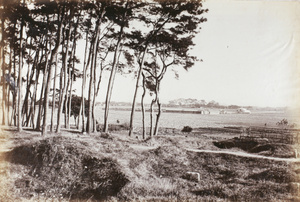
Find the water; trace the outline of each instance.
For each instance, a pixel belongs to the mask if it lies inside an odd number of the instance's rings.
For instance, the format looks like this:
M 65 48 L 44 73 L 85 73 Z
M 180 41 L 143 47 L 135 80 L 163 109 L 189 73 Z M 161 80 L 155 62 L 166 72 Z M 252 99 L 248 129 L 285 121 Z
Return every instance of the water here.
M 228 111 L 232 113 L 226 114 L 219 114 L 219 110 L 215 110 L 211 109 L 211 114 L 197 114 L 175 113 L 171 113 L 163 112 L 160 119 L 159 126 L 161 127 L 182 129 L 185 126 L 189 126 L 193 128 L 202 127 L 213 127 L 236 126 L 265 126 L 266 123 L 268 127 L 277 127 L 275 124 L 283 119 L 287 119 L 290 124 L 296 123 L 298 129 L 300 126 L 299 117 L 283 111 L 254 111 L 250 114 L 234 114 L 233 111 Z M 110 109 L 108 120 L 109 124 L 115 124 L 118 122 L 122 124 L 125 123 L 129 123 L 130 119 L 130 111 L 122 111 Z M 103 123 L 103 119 L 104 113 L 103 106 L 96 106 L 96 118 L 99 123 Z M 142 116 L 141 111 L 136 111 L 134 119 L 134 127 L 142 127 Z M 149 127 L 150 125 L 150 113 L 146 111 L 146 126 Z M 73 126 L 75 123 L 73 117 L 71 117 L 70 122 Z M 48 121 L 50 125 L 50 112 L 48 115 Z M 56 122 L 56 115 L 55 117 L 55 124 Z M 62 116 L 62 123 L 64 119 Z M 0 119 L 1 122 L 1 116 Z
M 220 114 L 216 113 L 206 114 L 194 114 L 172 113 L 163 112 L 161 115 L 160 121 L 159 123 L 161 127 L 174 128 L 181 129 L 185 126 L 189 126 L 194 128 L 201 127 L 213 127 L 236 126 L 265 126 L 265 124 L 269 127 L 276 127 L 276 123 L 280 121 L 285 118 L 290 122 L 288 124 L 297 123 L 297 117 L 285 112 L 269 111 L 255 111 L 250 114 Z M 114 124 L 118 121 L 121 123 L 129 123 L 130 119 L 130 111 L 126 111 L 112 110 L 111 108 L 109 115 L 109 123 Z M 142 127 L 142 115 L 140 111 L 136 111 L 134 119 L 134 127 Z M 101 123 L 103 123 L 103 111 L 99 106 L 96 111 L 97 116 L 97 120 Z M 149 112 L 146 112 L 146 123 L 148 127 L 149 125 L 150 116 Z

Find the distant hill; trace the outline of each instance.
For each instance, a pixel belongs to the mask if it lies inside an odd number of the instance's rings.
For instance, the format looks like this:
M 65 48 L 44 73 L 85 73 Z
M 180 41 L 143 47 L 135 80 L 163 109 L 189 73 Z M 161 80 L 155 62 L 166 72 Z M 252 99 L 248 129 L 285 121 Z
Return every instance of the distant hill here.
M 207 102 L 204 100 L 199 100 L 190 98 L 184 99 L 186 98 L 181 98 L 177 99 L 169 101 L 168 106 L 173 107 L 190 107 L 197 108 L 202 107 L 206 107 L 223 108 L 228 106 L 226 106 L 220 105 L 219 103 L 213 100 L 209 102 Z M 240 106 L 234 106 L 237 108 Z
M 200 107 L 207 108 L 230 109 L 247 108 L 245 109 L 252 110 L 256 110 L 275 111 L 285 111 L 288 109 L 285 107 L 262 107 L 250 106 L 230 105 L 222 105 L 217 102 L 213 100 L 208 102 L 203 99 L 201 100 L 190 98 L 179 98 L 169 101 L 168 103 L 164 103 L 163 107 L 186 108 L 202 108 Z M 109 106 L 113 106 L 117 107 L 118 106 L 129 107 L 133 106 L 131 102 L 122 102 L 112 101 Z M 106 104 L 103 102 L 97 102 L 96 105 L 99 106 L 103 106 Z M 142 103 L 136 102 L 136 106 L 140 107 Z M 146 108 L 150 106 L 149 102 L 148 104 L 145 104 Z

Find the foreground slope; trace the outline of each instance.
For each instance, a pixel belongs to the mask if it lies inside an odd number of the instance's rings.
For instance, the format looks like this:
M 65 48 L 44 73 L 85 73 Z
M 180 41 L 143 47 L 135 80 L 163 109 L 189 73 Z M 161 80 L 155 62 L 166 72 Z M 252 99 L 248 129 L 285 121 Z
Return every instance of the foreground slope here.
M 136 138 L 129 138 L 126 131 L 119 131 L 109 135 L 103 134 L 82 135 L 78 133 L 66 131 L 58 135 L 49 135 L 42 138 L 38 132 L 26 131 L 19 133 L 12 131 L 1 132 L 1 141 L 4 146 L 1 150 L 1 200 L 12 201 L 28 200 L 32 201 L 48 199 L 61 200 L 120 200 L 124 201 L 143 200 L 169 201 L 180 200 L 228 200 L 232 201 L 251 200 L 261 201 L 266 200 L 298 200 L 300 164 L 298 161 L 281 161 L 263 158 L 254 158 L 250 156 L 232 155 L 231 152 L 245 152 L 239 148 L 221 149 L 215 146 L 216 141 L 221 141 L 234 137 L 227 134 L 202 134 L 182 133 L 178 131 L 168 132 L 161 132 L 159 136 L 145 140 L 140 140 Z M 293 148 L 286 147 L 286 153 L 290 153 Z M 219 152 L 196 152 L 200 149 L 202 151 L 221 151 Z

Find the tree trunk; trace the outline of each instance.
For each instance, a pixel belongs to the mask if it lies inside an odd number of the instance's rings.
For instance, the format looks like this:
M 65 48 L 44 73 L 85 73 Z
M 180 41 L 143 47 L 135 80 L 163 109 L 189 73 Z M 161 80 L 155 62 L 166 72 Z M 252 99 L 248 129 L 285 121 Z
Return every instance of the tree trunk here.
M 62 103 L 64 98 L 63 97 L 63 68 L 60 69 L 59 84 L 59 100 L 58 104 L 57 117 L 57 123 L 55 132 L 58 133 L 60 132 L 60 123 L 61 115 L 62 107 Z
M 64 116 L 65 114 L 64 118 L 65 116 L 65 128 L 68 129 L 69 129 L 69 119 L 68 115 L 69 111 L 68 113 L 69 107 L 68 109 L 69 95 L 70 77 L 70 68 L 68 68 L 68 74 L 65 74 L 64 75 L 65 80 L 67 80 L 67 85 L 65 94 L 65 98 L 64 105 L 65 111 Z M 67 76 L 68 75 L 68 78 Z
M 81 100 L 80 108 L 77 121 L 76 126 L 77 129 L 80 129 L 80 125 L 82 113 L 82 102 Z
M 43 136 L 47 135 L 47 128 L 48 124 L 47 122 L 48 116 L 47 118 L 49 103 L 49 93 L 51 84 L 51 80 L 53 72 L 52 64 L 53 60 L 53 58 L 57 53 L 57 49 L 53 49 L 55 50 L 52 50 L 48 73 L 47 76 L 47 80 L 44 92 L 44 100 L 43 104 L 44 114 L 43 118 L 42 133 Z
M 70 127 L 70 120 L 71 114 L 72 100 L 72 94 L 73 80 L 73 76 L 75 76 L 71 74 L 70 89 L 69 97 L 68 102 L 69 100 L 68 105 L 68 123 L 67 121 L 68 125 L 68 130 Z
M 49 66 L 49 71 L 47 79 L 47 83 L 45 87 L 44 100 L 44 116 L 42 130 L 42 135 L 47 135 L 47 127 L 48 123 L 47 122 L 47 116 L 49 104 L 49 92 L 51 84 L 52 73 L 53 69 L 53 62 L 54 60 L 57 56 L 59 46 L 61 41 L 62 27 L 62 22 L 60 22 L 58 27 L 57 40 L 54 48 L 52 51 Z M 59 20 L 59 15 L 58 18 Z
M 10 107 L 10 91 L 9 87 L 10 88 L 8 84 L 7 87 L 7 102 L 8 100 L 7 107 L 7 121 L 8 125 L 11 125 L 10 118 L 10 110 L 11 112 Z M 8 74 L 11 75 L 12 63 L 12 52 L 10 49 L 9 54 L 9 65 Z
M 109 106 L 111 98 L 113 86 L 117 69 L 117 65 L 118 61 L 117 62 L 118 55 L 120 48 L 122 39 L 123 31 L 124 26 L 121 26 L 119 36 L 115 50 L 114 55 L 111 72 L 108 85 L 106 96 L 105 106 L 104 119 L 104 126 L 103 131 L 107 133 L 108 131 L 108 122 Z
M 144 140 L 146 136 L 145 120 L 145 113 L 144 102 L 144 98 L 146 94 L 146 90 L 145 81 L 146 79 L 144 74 L 142 74 L 143 78 L 143 92 L 141 100 L 142 117 L 142 125 L 143 129 L 142 134 Z
M 70 83 L 70 89 L 69 98 L 68 115 L 68 120 L 69 122 L 68 123 L 70 128 L 71 107 L 72 109 L 72 95 L 73 81 L 75 77 L 75 59 L 73 59 L 72 62 L 72 71 L 70 73 L 71 76 L 69 77 L 71 78 Z M 74 37 L 72 51 L 72 58 L 75 58 L 76 48 L 76 36 L 75 38 L 77 26 L 74 29 Z M 76 118 L 75 120 L 75 127 L 76 125 Z M 78 21 L 77 19 L 77 23 L 76 25 L 78 25 Z M 75 114 L 73 114 L 73 115 L 75 119 Z
M 150 137 L 154 136 L 153 135 L 153 106 L 156 101 L 154 98 L 151 102 L 150 109 Z
M 60 132 L 61 125 L 60 120 L 64 103 L 64 99 L 66 99 L 67 83 L 67 63 L 68 53 L 70 37 L 70 29 L 68 33 L 67 32 L 66 41 L 65 53 L 64 57 L 63 64 L 64 83 L 63 88 L 62 85 L 62 80 L 61 83 L 61 91 L 62 91 L 59 102 L 57 118 L 57 124 L 56 133 Z M 65 108 L 65 114 L 66 112 L 67 108 L 66 110 Z M 62 72 L 61 75 L 62 77 Z
M 92 113 L 92 104 L 93 92 L 94 74 L 94 70 L 93 72 L 94 66 L 94 60 L 96 60 L 95 55 L 96 44 L 92 44 L 93 47 L 92 54 L 91 58 L 92 57 L 90 69 L 90 78 L 89 83 L 88 100 L 88 111 L 87 128 L 87 132 L 90 134 L 92 131 L 93 118 Z
M 18 120 L 17 124 L 18 132 L 21 132 L 22 130 L 22 115 L 21 117 L 22 111 L 22 76 L 23 58 L 23 52 L 22 54 L 23 46 L 23 19 L 21 19 L 22 21 L 21 20 L 20 37 L 20 44 L 19 61 L 19 67 L 18 72 L 19 70 L 18 83 Z
M 96 93 L 95 94 L 93 104 L 93 114 L 95 117 L 95 106 L 96 108 L 95 103 L 95 101 L 99 93 L 100 85 L 100 84 L 102 80 L 103 71 L 103 67 L 101 66 L 100 72 L 99 74 L 99 78 L 97 86 L 97 90 L 95 87 L 94 89 Z M 94 131 L 98 130 L 97 129 L 96 117 L 95 119 L 94 117 Z M 96 80 L 95 81 L 96 83 Z
M 32 125 L 33 129 L 39 130 L 40 128 L 34 125 L 36 116 L 37 106 L 37 96 L 38 82 L 40 74 L 41 69 L 40 71 L 39 67 L 36 72 L 35 84 L 34 88 L 33 101 L 33 106 L 34 104 L 33 110 L 31 114 L 31 119 L 33 123 Z M 46 55 L 46 50 L 44 54 L 43 53 L 44 50 L 42 49 L 41 48 L 41 52 L 40 56 L 41 55 L 40 59 L 38 63 L 41 64 L 43 59 L 44 55 Z M 36 123 L 38 122 L 38 119 L 40 119 L 39 110 L 38 111 L 38 115 Z M 43 40 L 46 41 L 44 46 L 47 47 L 47 40 Z M 39 108 L 40 110 L 40 105 Z M 41 92 L 42 94 L 42 91 Z
M 99 40 L 96 47 L 95 60 L 94 64 L 93 83 L 93 90 L 94 94 L 92 104 L 92 118 L 93 122 L 92 127 L 93 127 L 92 131 L 95 132 L 96 132 L 96 124 L 95 109 L 96 92 L 96 72 L 97 60 L 97 56 L 98 52 L 97 49 L 99 48 L 97 48 L 99 44 Z
M 30 71 L 29 62 L 27 62 L 27 66 L 26 85 L 26 91 L 22 107 L 22 123 L 23 125 L 27 125 L 26 120 L 25 120 L 28 116 L 29 111 L 28 107 L 29 103 L 28 98 L 30 93 L 31 95 L 30 89 L 32 81 L 34 69 L 34 68 L 33 64 L 31 70 Z M 25 43 L 26 45 L 29 37 L 30 36 L 27 36 Z M 30 46 L 32 46 L 32 38 L 30 38 Z M 32 51 L 31 47 L 28 54 L 31 55 L 31 49 Z
M 137 95 L 138 89 L 139 88 L 140 78 L 142 74 L 143 69 L 143 65 L 145 57 L 147 50 L 148 45 L 146 45 L 141 61 L 139 63 L 139 70 L 137 78 L 135 90 L 133 99 L 131 112 L 130 121 L 129 132 L 129 136 L 131 136 L 133 131 L 133 124 L 135 109 Z
M 82 132 L 84 133 L 86 131 L 85 128 L 85 103 L 84 96 L 86 81 L 86 59 L 88 43 L 88 32 L 87 30 L 86 37 L 86 41 L 84 57 L 83 73 L 82 90 L 82 95 L 81 99 L 82 98 L 81 102 L 82 108 Z
M 9 101 L 7 102 L 6 87 L 6 83 L 4 77 L 5 73 L 4 62 L 5 57 L 4 50 L 4 35 L 3 37 L 4 31 L 4 19 L 1 13 L 1 19 L 0 17 L 1 23 L 1 36 L 0 53 L 0 67 L 2 70 L 2 125 L 5 125 L 6 123 L 6 114 L 7 112 L 5 102 L 6 104 L 10 102 Z
M 55 64 L 54 74 L 53 89 L 52 104 L 51 119 L 51 121 L 50 132 L 54 132 L 54 117 L 56 105 L 56 83 L 57 67 L 57 55 L 56 53 Z
M 11 93 L 10 88 L 7 84 L 7 89 L 8 95 L 7 93 L 8 99 L 7 97 L 8 103 L 8 105 L 7 120 L 10 127 L 12 124 L 12 120 L 10 119 L 11 115 L 10 113 L 13 113 L 11 109 L 11 107 L 13 108 L 13 105 L 10 107 L 10 95 Z M 13 58 L 12 57 L 12 49 L 10 45 L 9 56 L 9 75 L 11 75 L 12 65 Z
M 104 16 L 105 12 L 104 7 L 102 7 L 101 10 L 101 14 L 96 23 L 95 33 L 94 38 L 91 45 L 92 55 L 92 59 L 90 73 L 90 81 L 89 86 L 88 103 L 89 101 L 88 110 L 87 131 L 89 134 L 92 130 L 94 132 L 96 128 L 95 113 L 95 106 L 96 86 L 96 81 L 95 77 L 96 71 L 97 57 L 99 42 L 100 30 L 101 32 L 100 25 L 102 24 L 102 20 Z M 93 99 L 93 100 L 90 99 L 94 98 Z
M 161 102 L 160 104 L 159 99 L 157 99 L 158 111 L 157 115 L 156 116 L 156 121 L 155 125 L 154 136 L 157 136 L 158 132 L 158 127 L 159 121 L 161 114 Z
M 14 89 L 13 100 L 12 118 L 14 122 L 13 126 L 17 126 L 17 114 L 16 116 L 17 112 L 17 89 Z M 17 75 L 16 71 L 17 67 L 15 66 L 17 66 L 16 61 L 16 55 L 17 55 L 14 45 L 13 48 L 13 59 L 14 63 L 13 67 L 14 71 L 14 80 L 16 83 L 17 79 Z M 16 22 L 14 25 L 14 29 L 16 29 Z M 14 38 L 13 40 L 13 44 L 15 42 Z
M 42 117 L 42 109 L 43 111 L 42 105 L 42 101 L 44 93 L 47 80 L 47 75 L 48 71 L 47 73 L 48 61 L 49 61 L 48 56 L 48 51 L 46 47 L 45 53 L 46 51 L 45 55 L 46 59 L 44 71 L 42 86 L 40 94 L 39 107 L 37 122 L 36 127 L 37 130 L 40 130 L 40 128 Z M 46 46 L 47 48 L 47 44 L 46 42 Z M 46 40 L 48 40 L 47 38 Z
M 32 100 L 33 94 L 32 96 L 30 90 L 32 83 L 33 85 L 33 79 L 35 72 L 38 60 L 39 54 L 39 50 L 37 50 L 36 53 L 33 64 L 31 70 L 30 75 L 29 77 L 29 72 L 28 70 L 27 79 L 27 84 L 25 97 L 23 107 L 23 115 L 26 115 L 24 125 L 28 126 L 30 122 L 30 114 L 32 110 L 31 105 L 32 107 Z M 29 112 L 28 110 L 28 106 L 29 102 L 28 103 L 29 93 L 31 96 L 31 100 L 29 108 Z M 35 93 L 34 91 L 33 93 Z
M 38 68 L 36 72 L 35 84 L 32 97 L 33 97 L 32 103 L 31 104 L 33 107 L 31 112 L 30 115 L 31 119 L 30 117 L 32 124 L 32 128 L 35 129 L 34 120 L 35 122 L 36 107 L 36 103 L 37 91 L 38 83 L 40 72 L 40 71 Z M 42 60 L 42 57 L 41 58 Z

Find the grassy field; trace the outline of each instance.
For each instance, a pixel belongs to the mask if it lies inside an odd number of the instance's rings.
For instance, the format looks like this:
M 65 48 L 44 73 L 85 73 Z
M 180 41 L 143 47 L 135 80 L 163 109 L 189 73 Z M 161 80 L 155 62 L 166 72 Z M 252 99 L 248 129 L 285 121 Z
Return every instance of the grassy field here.
M 240 143 L 229 149 L 222 149 L 219 145 L 225 142 L 237 140 L 236 134 L 204 133 L 200 134 L 188 133 L 183 133 L 178 130 L 171 131 L 161 130 L 159 136 L 142 141 L 139 136 L 127 137 L 127 131 L 116 131 L 110 134 L 97 133 L 88 135 L 65 131 L 60 134 L 50 134 L 45 137 L 41 137 L 39 132 L 25 130 L 21 133 L 2 128 L 0 140 L 1 149 L 0 154 L 0 201 L 97 201 L 101 200 L 112 201 L 240 201 L 299 201 L 300 169 L 300 161 L 274 160 L 227 154 L 221 151 L 238 152 L 242 154 L 251 151 L 246 149 Z M 285 157 L 290 160 L 293 156 L 293 151 L 297 149 L 297 145 L 273 144 L 271 151 L 268 146 L 263 150 L 257 150 L 255 154 L 261 155 Z M 195 152 L 186 149 L 197 149 L 213 151 L 218 151 L 221 153 Z M 255 146 L 263 146 L 263 143 L 259 142 Z

